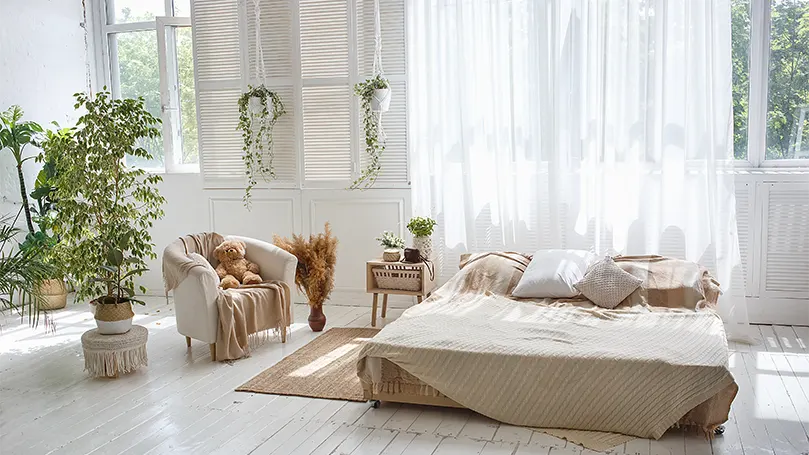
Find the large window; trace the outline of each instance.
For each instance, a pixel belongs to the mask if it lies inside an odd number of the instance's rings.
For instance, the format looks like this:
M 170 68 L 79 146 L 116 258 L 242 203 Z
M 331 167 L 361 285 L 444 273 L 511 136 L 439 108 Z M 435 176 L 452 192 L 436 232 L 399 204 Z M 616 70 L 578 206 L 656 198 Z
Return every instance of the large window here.
M 103 78 L 115 97 L 144 98 L 147 110 L 163 121 L 161 136 L 143 144 L 155 157 L 149 161 L 132 157 L 130 164 L 154 171 L 183 172 L 198 172 L 199 152 L 197 136 L 197 124 L 192 41 L 190 14 L 190 0 L 99 0 L 99 15 L 103 20 L 101 41 L 104 60 Z
M 732 31 L 734 118 L 734 152 L 737 159 L 749 161 L 752 166 L 804 166 L 809 164 L 809 0 L 732 0 Z

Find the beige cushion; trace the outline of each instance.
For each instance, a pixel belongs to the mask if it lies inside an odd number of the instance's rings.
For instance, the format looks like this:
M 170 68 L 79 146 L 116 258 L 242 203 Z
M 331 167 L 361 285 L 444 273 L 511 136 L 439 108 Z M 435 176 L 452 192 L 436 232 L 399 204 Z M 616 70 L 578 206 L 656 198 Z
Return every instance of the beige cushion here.
M 583 278 L 575 284 L 575 288 L 581 292 L 588 300 L 601 307 L 610 309 L 614 308 L 641 285 L 642 280 L 623 270 L 615 263 L 611 257 L 606 258 L 591 265 Z

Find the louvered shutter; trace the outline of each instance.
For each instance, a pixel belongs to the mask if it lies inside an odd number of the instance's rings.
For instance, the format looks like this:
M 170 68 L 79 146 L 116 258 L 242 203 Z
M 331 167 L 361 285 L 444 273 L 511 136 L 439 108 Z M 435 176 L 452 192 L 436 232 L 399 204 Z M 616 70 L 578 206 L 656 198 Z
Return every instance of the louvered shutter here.
M 198 130 L 201 153 L 201 169 L 206 186 L 243 186 L 244 174 L 241 159 L 241 134 L 237 131 L 238 115 L 237 102 L 241 92 L 241 58 L 239 24 L 239 9 L 237 0 L 195 0 L 192 5 L 193 40 L 198 112 Z
M 390 80 L 392 97 L 390 108 L 382 117 L 382 127 L 386 135 L 385 149 L 381 158 L 382 171 L 375 185 L 381 187 L 408 183 L 407 152 L 407 114 L 406 103 L 407 97 L 405 35 L 405 2 L 401 0 L 379 0 L 382 38 L 382 64 L 385 76 Z M 375 45 L 375 9 L 374 0 L 357 0 L 357 42 L 358 78 L 363 80 L 373 76 L 373 64 Z M 360 127 L 359 151 L 360 167 L 364 168 L 367 162 L 366 154 L 364 150 L 364 135 Z M 361 113 L 358 108 L 358 122 L 361 126 Z
M 807 228 L 809 224 L 809 186 L 805 183 L 764 183 L 763 187 L 765 194 L 765 206 L 764 211 L 766 224 L 764 228 L 765 252 L 764 270 L 762 274 L 764 281 L 763 286 L 764 296 L 809 299 L 809 236 Z
M 349 81 L 349 6 L 347 0 L 299 0 L 300 42 L 300 67 L 302 91 L 302 122 L 304 157 L 304 180 L 315 187 L 329 182 L 335 182 L 339 186 L 347 186 L 352 177 L 351 104 L 351 89 Z
M 268 88 L 279 95 L 284 105 L 286 113 L 278 120 L 273 130 L 273 149 L 274 157 L 273 164 L 277 178 L 268 186 L 291 186 L 296 184 L 298 179 L 298 167 L 297 162 L 298 150 L 296 120 L 299 109 L 295 88 L 297 79 L 294 56 L 297 50 L 293 27 L 293 10 L 289 0 L 262 0 L 260 4 L 261 22 L 260 35 L 264 63 L 265 79 L 260 81 L 261 73 L 257 58 L 255 10 L 251 1 L 246 2 L 245 8 L 247 64 L 249 70 L 246 76 L 247 83 L 254 86 L 264 82 Z M 265 184 L 259 180 L 260 185 Z
M 749 278 L 750 270 L 749 256 L 751 248 L 750 225 L 752 209 L 751 183 L 744 183 L 742 184 L 737 184 L 735 189 L 736 205 L 736 215 L 738 239 L 742 266 L 742 273 L 747 296 L 752 296 L 751 281 Z

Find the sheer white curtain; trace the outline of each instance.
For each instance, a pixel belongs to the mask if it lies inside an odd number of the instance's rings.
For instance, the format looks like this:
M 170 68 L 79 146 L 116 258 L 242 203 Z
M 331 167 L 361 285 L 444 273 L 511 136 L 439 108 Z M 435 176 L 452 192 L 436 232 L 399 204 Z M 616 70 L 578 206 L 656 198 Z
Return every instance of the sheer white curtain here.
M 660 254 L 693 260 L 709 267 L 723 286 L 720 309 L 732 335 L 742 339 L 747 319 L 735 217 L 732 140 L 730 0 L 408 0 L 408 95 L 413 201 L 416 214 L 434 216 L 439 223 L 434 240 L 442 277 L 456 272 L 459 254 L 468 251 L 507 250 L 531 252 L 541 248 L 580 248 L 627 254 Z

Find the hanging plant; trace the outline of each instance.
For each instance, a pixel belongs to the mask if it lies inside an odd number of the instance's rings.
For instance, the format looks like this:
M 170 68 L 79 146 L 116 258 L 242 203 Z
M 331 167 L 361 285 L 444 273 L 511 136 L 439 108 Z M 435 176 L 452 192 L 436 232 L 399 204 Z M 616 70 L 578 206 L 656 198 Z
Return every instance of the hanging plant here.
M 350 189 L 367 188 L 372 187 L 381 171 L 380 157 L 385 148 L 384 138 L 380 131 L 381 121 L 381 113 L 387 111 L 390 103 L 390 90 L 388 81 L 380 75 L 378 75 L 363 82 L 357 83 L 354 87 L 355 94 L 360 97 L 360 101 L 362 112 L 362 120 L 365 138 L 365 151 L 368 157 L 368 164 L 357 179 L 351 184 Z
M 273 128 L 278 119 L 286 112 L 279 95 L 269 89 L 262 84 L 256 87 L 248 86 L 248 91 L 242 94 L 238 101 L 239 111 L 239 118 L 238 129 L 242 132 L 243 142 L 243 160 L 246 168 L 245 172 L 248 182 L 243 200 L 246 207 L 250 208 L 251 191 L 257 183 L 259 177 L 268 182 L 276 178 L 273 163 Z

